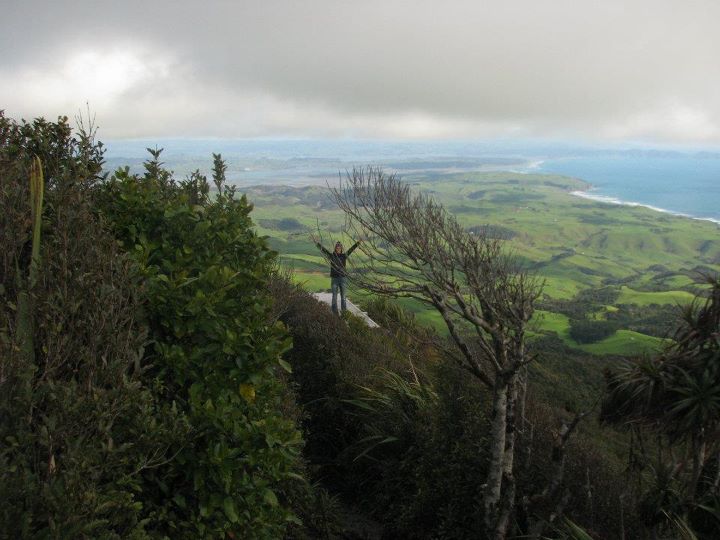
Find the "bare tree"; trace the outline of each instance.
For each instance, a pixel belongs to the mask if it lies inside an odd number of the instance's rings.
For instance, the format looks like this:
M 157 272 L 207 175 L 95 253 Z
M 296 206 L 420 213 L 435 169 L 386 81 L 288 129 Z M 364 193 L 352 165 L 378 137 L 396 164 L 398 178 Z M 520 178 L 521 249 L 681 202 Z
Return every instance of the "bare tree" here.
M 455 361 L 492 391 L 491 442 L 491 457 L 486 479 L 483 500 L 486 532 L 489 538 L 504 539 L 508 533 L 515 504 L 516 493 L 514 457 L 518 420 L 523 417 L 526 366 L 532 359 L 526 351 L 525 334 L 542 286 L 535 277 L 522 270 L 500 240 L 482 232 L 471 234 L 441 205 L 425 194 L 414 194 L 395 174 L 387 175 L 378 167 L 350 171 L 331 192 L 336 202 L 346 215 L 346 227 L 352 236 L 367 238 L 361 249 L 366 256 L 367 267 L 350 278 L 359 286 L 378 295 L 413 298 L 433 308 L 440 314 L 448 329 L 452 345 L 447 351 Z

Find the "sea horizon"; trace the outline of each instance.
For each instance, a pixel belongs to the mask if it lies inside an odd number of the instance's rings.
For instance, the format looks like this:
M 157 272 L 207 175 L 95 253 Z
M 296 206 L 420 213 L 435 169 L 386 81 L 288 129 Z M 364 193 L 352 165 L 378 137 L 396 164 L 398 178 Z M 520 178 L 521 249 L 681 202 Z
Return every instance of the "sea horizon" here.
M 148 156 L 146 147 L 166 148 L 161 158 L 168 168 L 183 176 L 196 169 L 209 173 L 212 163 L 212 152 L 221 153 L 228 163 L 228 181 L 240 187 L 262 184 L 301 186 L 332 182 L 349 167 L 376 164 L 403 176 L 425 171 L 438 173 L 492 170 L 525 173 L 557 174 L 578 178 L 590 184 L 593 188 L 573 194 L 602 203 L 645 207 L 667 214 L 720 223 L 720 153 L 711 149 L 678 149 L 622 146 L 607 148 L 538 141 L 426 141 L 251 139 L 138 139 L 134 140 L 108 141 L 106 157 L 110 169 L 128 164 L 135 173 L 142 169 L 142 163 Z

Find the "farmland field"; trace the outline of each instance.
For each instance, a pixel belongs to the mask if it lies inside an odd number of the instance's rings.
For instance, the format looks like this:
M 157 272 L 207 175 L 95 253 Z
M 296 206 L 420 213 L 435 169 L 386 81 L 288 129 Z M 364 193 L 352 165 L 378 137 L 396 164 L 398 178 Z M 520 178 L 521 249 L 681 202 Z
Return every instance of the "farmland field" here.
M 644 310 L 661 306 L 677 306 L 689 303 L 703 287 L 703 275 L 720 270 L 720 227 L 712 222 L 671 215 L 642 207 L 621 206 L 584 199 L 570 193 L 589 187 L 584 181 L 563 176 L 502 172 L 451 174 L 413 174 L 403 178 L 415 189 L 430 194 L 441 203 L 470 231 L 479 226 L 502 236 L 520 261 L 544 280 L 543 298 L 549 302 L 575 302 L 576 310 L 582 292 L 603 289 L 612 290 L 615 299 L 608 305 L 587 305 L 587 315 L 597 319 L 593 312 L 611 313 L 623 305 Z M 335 207 L 325 186 L 290 187 L 273 185 L 249 187 L 245 191 L 255 206 L 253 215 L 259 233 L 267 236 L 283 263 L 294 270 L 294 278 L 312 292 L 329 288 L 326 263 L 311 240 L 311 235 L 318 235 L 327 247 L 339 239 L 348 247 L 355 240 L 344 236 L 344 215 Z M 601 341 L 581 345 L 570 338 L 568 317 L 557 312 L 539 311 L 533 331 L 539 334 L 555 334 L 567 345 L 597 354 L 635 354 L 657 350 L 663 344 L 663 338 L 621 328 Z M 405 301 L 404 306 L 414 312 L 420 321 L 442 330 L 442 324 L 438 317 L 421 306 Z M 359 254 L 350 258 L 350 267 L 363 264 Z M 362 303 L 362 292 L 351 289 L 350 296 Z

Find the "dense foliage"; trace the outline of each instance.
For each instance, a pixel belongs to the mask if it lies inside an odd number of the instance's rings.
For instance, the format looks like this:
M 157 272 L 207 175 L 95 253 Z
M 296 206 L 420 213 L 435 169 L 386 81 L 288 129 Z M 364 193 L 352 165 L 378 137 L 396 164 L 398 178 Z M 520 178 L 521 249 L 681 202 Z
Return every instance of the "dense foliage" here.
M 153 381 L 142 381 L 142 350 L 147 338 L 145 327 L 138 319 L 141 300 L 137 273 L 131 260 L 119 251 L 117 243 L 101 226 L 86 195 L 100 177 L 100 149 L 84 137 L 74 138 L 64 120 L 53 124 L 40 120 L 19 124 L 0 117 L 0 212 L 1 256 L 0 405 L 0 537 L 106 538 L 143 536 L 150 516 L 142 502 L 143 472 L 161 464 L 181 443 L 189 427 L 183 414 L 171 411 L 170 404 L 158 398 Z M 44 168 L 45 191 L 40 252 L 35 283 L 30 282 L 31 209 L 28 194 L 28 174 L 32 154 L 40 157 Z M 30 297 L 30 341 L 25 341 L 20 325 L 23 293 Z
M 102 150 L 86 133 L 74 138 L 64 118 L 55 124 L 39 120 L 29 124 L 3 119 L 0 133 L 2 145 L 2 308 L 0 392 L 1 492 L 0 530 L 9 537 L 207 537 L 278 538 L 294 518 L 283 495 L 300 479 L 299 432 L 284 414 L 289 396 L 282 383 L 280 354 L 290 345 L 271 317 L 266 285 L 275 256 L 252 230 L 249 203 L 225 188 L 211 201 L 207 180 L 198 172 L 178 184 L 162 166 L 156 149 L 142 177 L 121 169 L 109 181 L 101 178 Z M 27 190 L 28 164 L 35 153 L 44 162 L 47 202 L 43 215 L 42 263 L 38 283 L 29 289 L 34 323 L 32 354 L 24 354 L 16 313 L 21 289 L 27 289 L 31 224 Z
M 555 313 L 562 313 L 569 318 L 569 335 L 576 342 L 582 344 L 596 343 L 614 334 L 618 329 L 625 329 L 660 338 L 668 337 L 677 323 L 679 308 L 673 304 L 654 304 L 639 306 L 618 302 L 620 291 L 619 286 L 606 286 L 601 288 L 580 290 L 573 298 L 564 300 L 544 298 L 540 305 L 542 309 Z
M 147 301 L 145 314 L 152 342 L 146 353 L 148 372 L 163 383 L 162 397 L 171 402 L 188 417 L 192 431 L 172 459 L 177 465 L 146 474 L 152 502 L 163 514 L 167 534 L 217 535 L 226 530 L 242 531 L 243 537 L 279 537 L 292 515 L 279 499 L 283 484 L 295 477 L 300 437 L 292 422 L 280 416 L 282 392 L 276 372 L 283 365 L 279 355 L 290 345 L 268 315 L 269 303 L 265 289 L 275 256 L 251 229 L 250 204 L 222 186 L 216 198 L 210 201 L 207 181 L 198 172 L 177 185 L 158 163 L 159 151 L 155 151 L 144 176 L 135 176 L 121 170 L 103 186 L 98 199 L 103 216 L 107 218 L 121 243 L 142 266 Z
M 102 174 L 103 150 L 89 132 L 72 133 L 65 119 L 16 123 L 0 115 L 0 418 L 0 538 L 478 538 L 484 528 L 482 480 L 490 467 L 491 391 L 447 359 L 447 342 L 388 300 L 367 300 L 367 309 L 381 327 L 372 330 L 351 315 L 339 318 L 275 269 L 275 254 L 253 230 L 249 202 L 224 185 L 225 163 L 214 154 L 213 187 L 198 170 L 179 182 L 161 164 L 161 150 L 152 148 L 143 175 L 122 168 L 109 177 Z M 595 538 L 634 538 L 692 528 L 700 538 L 713 538 L 719 524 L 718 349 L 720 283 L 713 279 L 709 298 L 687 310 L 674 342 L 661 356 L 632 363 L 609 373 L 603 419 L 632 427 L 630 470 L 618 457 L 628 436 L 603 426 L 582 423 L 566 446 L 562 440 L 575 414 L 590 409 L 598 383 L 598 358 L 568 349 L 557 337 L 533 340 L 530 354 L 542 354 L 544 362 L 531 364 L 532 381 L 518 426 L 514 531 L 531 531 L 538 522 L 551 537 L 565 534 L 558 512 L 579 524 L 567 526 L 580 538 L 582 526 Z M 603 308 L 617 300 L 618 287 L 606 287 L 552 305 L 553 310 L 568 314 L 576 331 L 586 321 L 585 334 L 632 319 L 649 327 L 669 326 L 672 309 L 654 306 L 642 317 L 623 306 L 614 313 Z M 271 225 L 296 230 L 300 222 L 278 219 Z M 36 190 L 42 180 L 44 204 Z
M 639 444 L 632 454 L 638 475 L 638 492 L 647 526 L 656 533 L 676 526 L 678 521 L 688 524 L 700 538 L 716 538 L 720 525 L 720 279 L 709 278 L 711 288 L 708 298 L 696 302 L 685 309 L 681 323 L 674 335 L 675 340 L 661 355 L 628 363 L 607 373 L 607 392 L 601 415 L 605 421 L 629 427 Z M 646 440 L 648 436 L 655 439 L 656 448 L 650 449 Z
M 351 317 L 345 325 L 306 293 L 288 285 L 275 291 L 295 346 L 285 356 L 292 364 L 298 399 L 305 412 L 303 425 L 306 442 L 306 456 L 317 479 L 333 492 L 341 494 L 345 503 L 358 508 L 382 525 L 384 538 L 478 538 L 483 527 L 483 516 L 479 504 L 484 489 L 480 481 L 488 466 L 488 404 L 492 396 L 462 370 L 445 361 L 436 337 L 395 304 L 385 301 L 368 302 L 368 312 L 383 327 L 379 330 L 366 329 Z M 624 526 L 627 535 L 639 532 L 633 505 L 624 501 L 623 463 L 602 446 L 597 447 L 595 430 L 582 430 L 567 452 L 568 465 L 563 484 L 567 492 L 566 514 L 603 538 L 619 537 Z M 521 441 L 519 477 L 520 494 L 529 497 L 540 492 L 550 482 L 553 465 L 551 452 L 557 427 L 568 412 L 530 398 L 527 419 L 532 426 Z M 557 352 L 556 374 L 562 375 L 568 363 L 567 348 Z M 587 406 L 587 402 L 571 393 L 578 406 Z M 566 386 L 577 374 L 566 373 Z M 538 518 L 534 515 L 524 515 L 525 521 Z M 624 511 L 625 524 L 618 522 Z

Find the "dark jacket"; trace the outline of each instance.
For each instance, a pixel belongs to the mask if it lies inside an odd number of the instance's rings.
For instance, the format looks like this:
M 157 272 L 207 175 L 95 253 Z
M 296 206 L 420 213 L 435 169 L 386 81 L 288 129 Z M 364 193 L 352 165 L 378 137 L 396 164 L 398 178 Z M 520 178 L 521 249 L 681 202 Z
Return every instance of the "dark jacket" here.
M 360 242 L 358 241 L 345 252 L 338 254 L 333 251 L 332 252 L 323 247 L 320 243 L 315 244 L 324 253 L 330 262 L 330 277 L 347 277 L 346 266 L 346 260 L 358 246 Z

